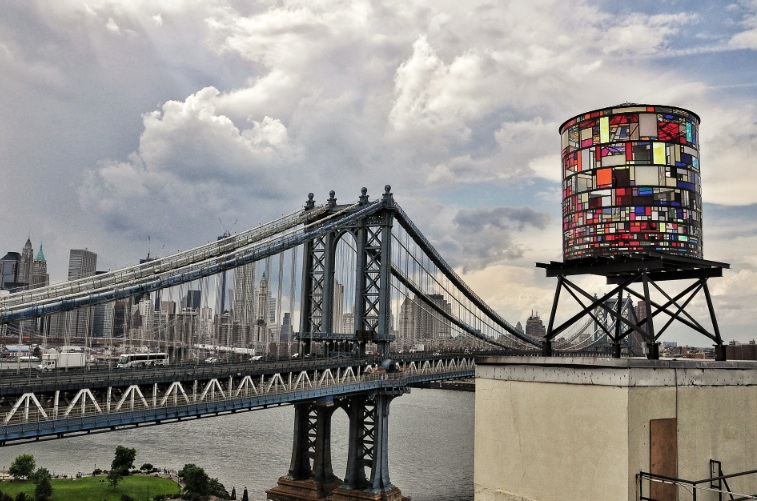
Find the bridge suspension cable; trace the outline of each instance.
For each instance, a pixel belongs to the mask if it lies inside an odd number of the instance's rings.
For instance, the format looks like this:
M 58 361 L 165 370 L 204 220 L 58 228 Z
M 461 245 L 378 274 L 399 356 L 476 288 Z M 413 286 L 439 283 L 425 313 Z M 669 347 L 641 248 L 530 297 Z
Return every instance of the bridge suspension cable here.
M 397 215 L 396 219 L 414 241 L 445 276 L 463 295 L 485 315 L 512 336 L 530 345 L 537 346 L 541 344 L 514 327 L 492 309 L 475 293 L 470 289 L 423 235 L 398 204 L 395 204 Z
M 0 300 L 0 323 L 29 318 L 101 303 L 173 286 L 241 266 L 290 249 L 310 239 L 377 211 L 381 206 L 380 200 L 365 205 L 355 210 L 356 204 L 343 207 L 338 211 L 316 221 L 312 220 L 327 211 L 327 207 L 320 207 L 287 215 L 249 231 L 240 239 L 236 235 L 166 258 L 158 259 L 112 272 L 10 295 Z

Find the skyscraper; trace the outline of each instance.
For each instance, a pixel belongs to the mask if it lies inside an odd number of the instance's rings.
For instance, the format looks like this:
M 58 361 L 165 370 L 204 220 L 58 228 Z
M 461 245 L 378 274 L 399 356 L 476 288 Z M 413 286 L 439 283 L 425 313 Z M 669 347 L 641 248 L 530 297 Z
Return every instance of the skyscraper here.
M 21 258 L 19 262 L 18 277 L 18 282 L 26 284 L 31 287 L 32 277 L 32 272 L 33 258 L 34 258 L 32 245 L 30 239 L 28 238 L 24 246 L 21 254 Z
M 68 280 L 70 281 L 93 276 L 96 272 L 97 254 L 86 249 L 71 249 L 70 253 L 68 273 Z
M 255 302 L 254 285 L 255 263 L 250 263 L 240 267 L 235 270 L 235 281 L 232 312 L 233 312 L 233 321 L 242 325 L 251 326 L 255 319 Z
M 57 314 L 51 319 L 51 335 L 59 337 L 72 337 L 82 338 L 88 333 L 91 319 L 92 308 L 83 308 Z M 71 249 L 70 252 L 68 272 L 68 280 L 71 281 L 89 277 L 95 275 L 96 269 L 97 254 L 86 249 Z
M 15 288 L 18 281 L 18 270 L 21 257 L 18 252 L 8 252 L 0 261 L 0 289 L 5 289 L 9 290 Z
M 258 286 L 257 301 L 255 312 L 256 319 L 253 327 L 252 342 L 256 344 L 256 348 L 261 349 L 267 349 L 268 343 L 277 341 L 278 328 L 277 321 L 277 299 L 272 297 L 269 291 L 269 283 L 265 271 Z
M 188 290 L 186 294 L 182 299 L 181 306 L 182 310 L 186 310 L 199 311 L 201 306 L 201 290 Z
M 543 322 L 537 313 L 535 314 L 532 310 L 531 316 L 527 319 L 526 323 L 525 334 L 533 339 L 543 339 L 546 334 L 546 329 Z
M 285 343 L 291 341 L 293 337 L 293 331 L 291 323 L 291 316 L 289 312 L 284 312 L 282 322 L 280 334 L 280 342 Z
M 399 320 L 399 337 L 408 340 L 425 339 L 443 339 L 451 337 L 451 323 L 429 304 L 416 296 L 406 298 L 401 305 Z M 444 299 L 443 294 L 432 294 L 428 296 L 431 303 L 446 313 L 451 312 L 451 304 Z
M 337 333 L 342 332 L 342 319 L 344 311 L 344 285 L 336 281 L 335 280 L 334 287 L 333 310 L 333 317 L 332 330 Z M 346 332 L 350 332 L 354 329 L 349 329 L 351 330 Z
M 30 288 L 34 288 L 43 287 L 49 285 L 49 276 L 47 272 L 47 266 L 45 257 L 43 253 L 43 248 L 41 242 L 39 250 L 32 264 Z

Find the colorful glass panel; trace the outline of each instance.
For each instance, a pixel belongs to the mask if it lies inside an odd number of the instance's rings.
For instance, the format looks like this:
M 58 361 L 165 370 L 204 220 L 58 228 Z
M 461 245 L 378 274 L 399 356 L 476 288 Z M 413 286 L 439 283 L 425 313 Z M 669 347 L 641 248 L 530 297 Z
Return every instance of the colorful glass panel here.
M 563 246 L 565 259 L 656 251 L 701 258 L 701 193 L 699 173 L 699 150 L 697 142 L 699 117 L 690 111 L 678 108 L 643 105 L 624 105 L 593 111 L 572 118 L 561 126 L 564 181 L 563 186 Z

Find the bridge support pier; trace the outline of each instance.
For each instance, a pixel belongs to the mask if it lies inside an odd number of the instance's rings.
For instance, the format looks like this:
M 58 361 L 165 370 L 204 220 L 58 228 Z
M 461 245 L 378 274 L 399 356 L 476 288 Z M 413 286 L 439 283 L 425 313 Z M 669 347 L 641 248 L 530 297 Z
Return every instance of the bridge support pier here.
M 331 418 L 337 406 L 311 402 L 296 405 L 292 459 L 288 475 L 280 478 L 276 486 L 266 491 L 269 501 L 286 501 L 322 500 L 331 501 L 409 501 L 390 481 L 388 467 L 388 428 L 389 406 L 393 398 L 402 394 L 403 389 L 381 391 L 370 395 L 362 394 L 344 399 L 339 405 L 345 409 L 349 417 L 349 439 L 347 467 L 344 482 L 334 475 L 331 463 Z M 370 478 L 366 474 L 365 467 L 370 467 Z
M 334 475 L 331 460 L 331 418 L 335 409 L 333 400 L 328 400 L 296 404 L 295 409 L 293 446 L 289 473 L 280 479 L 275 487 L 266 491 L 269 500 L 282 501 L 317 500 L 327 499 L 331 491 L 341 484 L 341 480 Z

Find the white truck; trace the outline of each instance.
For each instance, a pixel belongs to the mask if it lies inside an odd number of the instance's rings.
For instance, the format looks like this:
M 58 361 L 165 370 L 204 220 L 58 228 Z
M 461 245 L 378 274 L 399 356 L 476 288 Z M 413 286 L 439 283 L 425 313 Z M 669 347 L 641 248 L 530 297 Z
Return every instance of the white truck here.
M 57 368 L 73 368 L 84 367 L 86 364 L 86 354 L 82 351 L 69 351 L 59 352 L 53 348 L 42 353 L 42 358 L 39 365 L 35 368 L 40 371 L 46 371 L 53 370 Z

